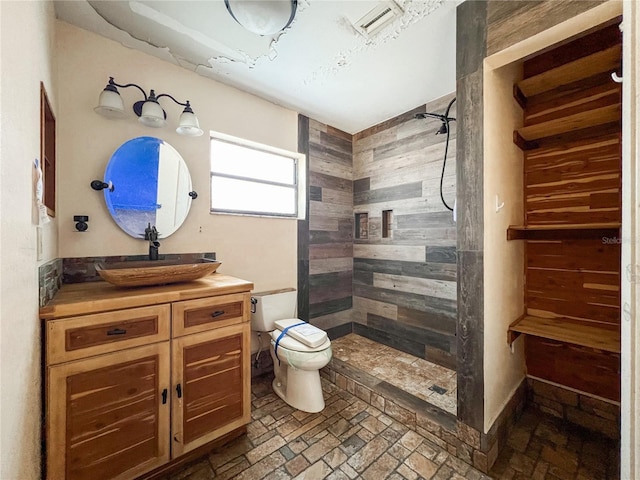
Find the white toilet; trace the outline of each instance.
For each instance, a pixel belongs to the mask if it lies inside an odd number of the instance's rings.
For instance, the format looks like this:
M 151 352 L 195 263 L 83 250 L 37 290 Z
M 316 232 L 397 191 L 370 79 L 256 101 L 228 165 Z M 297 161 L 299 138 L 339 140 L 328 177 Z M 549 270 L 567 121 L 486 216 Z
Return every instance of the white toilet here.
M 296 310 L 297 292 L 293 289 L 281 290 L 252 294 L 252 330 L 259 332 L 269 332 L 271 339 L 270 353 L 273 359 L 275 378 L 273 382 L 273 388 L 276 394 L 292 407 L 306 412 L 315 413 L 324 409 L 325 404 L 320 379 L 319 370 L 330 362 L 332 355 L 331 344 L 326 332 L 295 317 Z

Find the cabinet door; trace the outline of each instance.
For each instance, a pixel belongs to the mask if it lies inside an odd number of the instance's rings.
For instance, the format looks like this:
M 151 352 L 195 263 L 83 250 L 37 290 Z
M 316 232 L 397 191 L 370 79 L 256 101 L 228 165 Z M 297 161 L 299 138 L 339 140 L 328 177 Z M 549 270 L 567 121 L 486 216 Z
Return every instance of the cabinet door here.
M 68 363 L 48 368 L 47 399 L 47 478 L 56 480 L 63 479 L 72 480 L 129 479 L 160 466 L 169 460 L 169 400 L 163 391 L 169 388 L 170 360 L 170 345 L 168 341 Z
M 174 458 L 248 423 L 250 419 L 250 329 L 249 323 L 244 323 L 187 336 L 172 340 L 172 375 L 174 388 L 172 394 L 172 454 Z

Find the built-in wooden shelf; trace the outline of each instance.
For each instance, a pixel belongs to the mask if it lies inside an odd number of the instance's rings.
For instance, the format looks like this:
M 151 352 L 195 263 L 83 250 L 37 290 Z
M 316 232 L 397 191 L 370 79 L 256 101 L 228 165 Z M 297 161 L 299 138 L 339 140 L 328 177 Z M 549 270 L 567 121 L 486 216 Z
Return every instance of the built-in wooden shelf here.
M 609 352 L 620 353 L 620 334 L 619 327 L 615 325 L 567 318 L 543 318 L 529 315 L 525 315 L 509 326 L 509 341 L 510 345 L 520 334 L 531 335 L 544 338 L 592 348 Z
M 527 374 L 577 391 L 618 401 L 620 397 L 620 244 L 620 181 L 622 89 L 610 76 L 614 72 L 621 76 L 622 57 L 621 38 L 617 23 L 612 23 L 525 60 L 522 65 L 522 79 L 513 85 L 513 96 L 522 109 L 522 122 L 513 124 L 513 141 L 522 151 L 523 225 L 510 225 L 507 230 L 507 240 L 524 240 L 522 247 L 524 277 L 523 292 L 524 314 L 510 325 L 507 332 L 509 344 L 522 334 Z
M 616 71 L 620 75 L 620 46 L 618 45 L 606 49 L 564 64 L 560 66 L 522 80 L 516 84 L 517 92 L 515 97 L 527 98 L 588 77 L 604 72 L 612 72 Z
M 560 147 L 565 146 L 570 143 L 578 142 L 582 142 L 615 134 L 618 135 L 621 130 L 621 119 L 616 121 L 577 130 L 562 133 L 555 135 L 546 136 L 537 140 L 526 141 L 519 135 L 518 130 L 514 130 L 513 135 L 513 141 L 519 148 L 525 152 L 532 150 L 543 148 Z
M 610 235 L 616 236 L 622 224 L 615 222 L 609 223 L 579 224 L 545 225 L 512 225 L 507 228 L 507 240 L 534 240 L 578 238 L 599 238 L 603 236 Z
M 529 103 L 542 104 L 556 114 L 555 118 L 524 126 L 513 131 L 513 142 L 524 151 L 600 136 L 620 131 L 621 107 L 620 98 L 608 104 L 602 104 L 603 96 L 615 94 L 619 86 L 608 77 L 613 72 L 619 72 L 621 67 L 620 46 L 616 45 L 520 81 L 514 85 L 514 97 L 525 111 L 529 107 Z M 559 98 L 565 104 L 577 101 L 582 104 L 589 101 L 594 105 L 587 110 L 582 111 L 574 105 L 564 112 L 556 102 Z M 590 92 L 587 97 L 583 92 Z
M 621 104 L 618 103 L 578 113 L 553 119 L 548 121 L 522 127 L 514 131 L 514 142 L 518 145 L 526 144 L 528 142 L 554 136 L 570 134 L 570 133 L 616 122 L 621 118 Z

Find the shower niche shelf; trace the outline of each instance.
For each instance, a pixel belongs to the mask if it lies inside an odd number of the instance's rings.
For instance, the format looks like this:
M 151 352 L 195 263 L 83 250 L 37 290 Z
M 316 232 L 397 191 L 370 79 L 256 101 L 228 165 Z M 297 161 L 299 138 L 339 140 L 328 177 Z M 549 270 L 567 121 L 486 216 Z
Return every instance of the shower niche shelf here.
M 356 213 L 354 217 L 355 233 L 355 239 L 360 239 L 365 240 L 369 238 L 369 228 L 368 213 L 365 212 L 361 213 Z

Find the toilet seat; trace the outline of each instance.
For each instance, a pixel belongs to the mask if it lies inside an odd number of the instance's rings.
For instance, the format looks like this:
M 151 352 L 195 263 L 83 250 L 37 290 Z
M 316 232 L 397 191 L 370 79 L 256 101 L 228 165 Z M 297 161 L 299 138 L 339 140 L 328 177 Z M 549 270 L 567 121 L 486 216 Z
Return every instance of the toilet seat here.
M 331 347 L 331 343 L 329 339 L 324 343 L 317 347 L 309 347 L 286 335 L 279 341 L 279 349 L 284 349 L 299 352 L 316 352 L 325 350 Z M 274 342 L 276 341 L 281 332 L 277 330 L 270 333 Z
M 283 348 L 288 350 L 300 352 L 316 352 L 325 350 L 330 347 L 331 343 L 328 338 L 320 345 L 316 347 L 310 347 L 300 342 L 289 335 L 285 335 L 280 338 L 279 344 L 279 348 Z M 274 343 L 276 342 L 282 333 L 282 330 L 277 329 L 269 333 Z
M 328 337 L 326 332 L 319 328 L 309 323 L 296 318 L 289 318 L 274 321 L 274 329 L 277 329 L 305 345 L 312 348 L 318 347 L 324 344 Z

